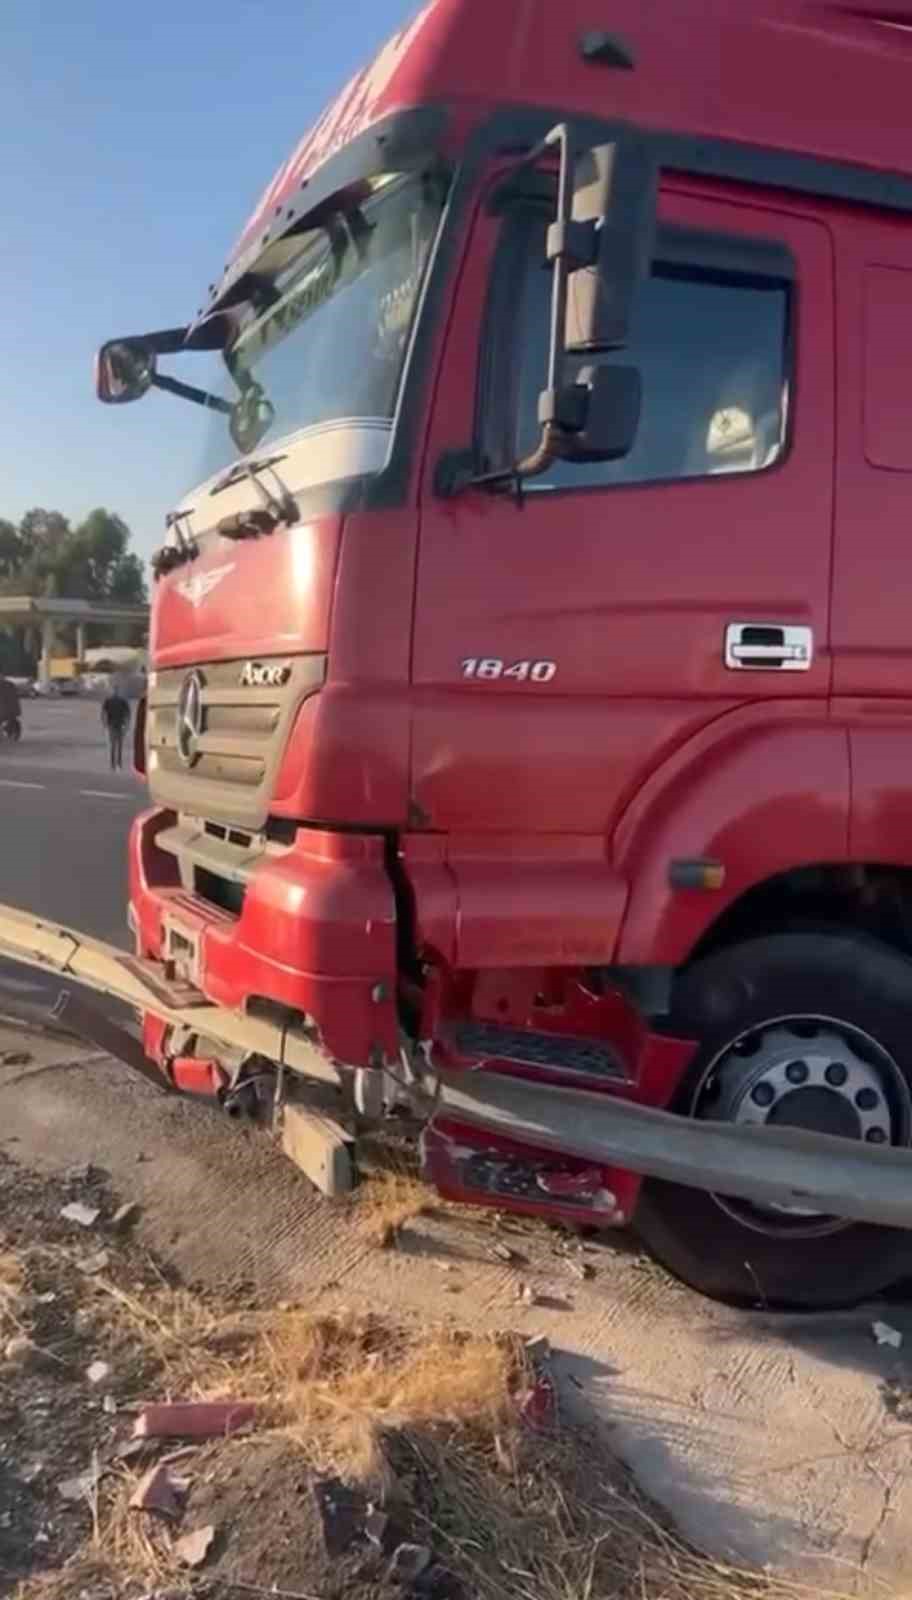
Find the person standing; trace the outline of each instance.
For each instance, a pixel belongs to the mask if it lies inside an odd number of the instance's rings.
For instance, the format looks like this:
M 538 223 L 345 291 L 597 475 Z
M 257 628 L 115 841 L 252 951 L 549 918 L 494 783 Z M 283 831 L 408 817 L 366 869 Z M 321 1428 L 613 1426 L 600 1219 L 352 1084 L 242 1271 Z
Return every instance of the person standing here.
M 103 702 L 101 716 L 108 735 L 112 771 L 121 769 L 123 764 L 123 749 L 125 737 L 131 720 L 131 712 L 129 702 L 115 686 Z
M 0 675 L 0 728 L 4 729 L 8 738 L 15 742 L 21 737 L 21 706 L 19 692 L 15 684 L 4 675 Z

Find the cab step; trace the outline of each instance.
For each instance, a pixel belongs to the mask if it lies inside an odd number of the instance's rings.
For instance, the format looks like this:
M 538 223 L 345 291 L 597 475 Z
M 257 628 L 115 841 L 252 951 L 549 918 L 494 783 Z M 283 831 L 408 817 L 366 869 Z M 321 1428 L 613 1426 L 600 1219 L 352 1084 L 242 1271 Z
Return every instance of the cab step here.
M 444 1032 L 444 1043 L 450 1052 L 462 1059 L 493 1066 L 500 1063 L 544 1070 L 549 1069 L 563 1077 L 572 1076 L 582 1081 L 608 1082 L 621 1085 L 629 1081 L 621 1055 L 608 1042 L 569 1035 L 515 1028 L 479 1020 L 464 1020 L 450 1025 Z

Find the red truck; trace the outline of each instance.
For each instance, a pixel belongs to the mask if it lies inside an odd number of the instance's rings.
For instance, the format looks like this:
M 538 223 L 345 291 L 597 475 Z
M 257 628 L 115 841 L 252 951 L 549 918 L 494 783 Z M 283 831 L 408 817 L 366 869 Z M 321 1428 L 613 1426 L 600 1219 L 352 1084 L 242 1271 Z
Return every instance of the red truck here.
M 225 1008 L 307 1030 L 325 1056 L 351 1070 L 363 1105 L 393 1076 L 426 1070 L 521 1079 L 724 1123 L 804 1129 L 889 1148 L 912 1143 L 912 630 L 909 593 L 912 442 L 902 399 L 912 362 L 912 157 L 908 129 L 912 7 L 907 0 L 516 1 L 433 0 L 342 93 L 281 168 L 193 322 L 102 347 L 96 370 L 100 398 L 121 403 L 159 387 L 209 409 L 206 478 L 172 515 L 158 555 L 143 753 L 152 802 L 131 837 L 131 919 L 139 956 Z M 845 1302 L 881 1289 L 912 1266 L 912 1233 L 657 1182 L 443 1115 L 424 1134 L 425 1168 L 445 1196 L 592 1227 L 634 1223 L 657 1257 L 689 1283 L 720 1298 L 809 1306 Z M 178 1083 L 236 1101 L 275 1065 L 218 1052 L 149 1018 L 145 1050 Z M 208 351 L 209 389 L 159 372 L 158 357 Z

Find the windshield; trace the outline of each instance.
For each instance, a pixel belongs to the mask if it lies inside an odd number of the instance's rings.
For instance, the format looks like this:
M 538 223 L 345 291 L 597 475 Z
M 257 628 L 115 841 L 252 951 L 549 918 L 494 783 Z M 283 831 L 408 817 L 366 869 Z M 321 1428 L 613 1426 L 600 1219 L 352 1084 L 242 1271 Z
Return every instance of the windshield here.
M 442 213 L 446 190 L 439 175 L 379 179 L 367 195 L 345 195 L 320 227 L 278 243 L 264 256 L 265 271 L 257 271 L 253 304 L 247 306 L 222 358 L 232 380 L 227 393 L 241 402 L 231 437 L 226 416 L 216 414 L 211 421 L 205 465 L 206 477 L 242 453 L 314 425 L 342 419 L 392 419 L 395 413 L 406 351 L 426 265 Z

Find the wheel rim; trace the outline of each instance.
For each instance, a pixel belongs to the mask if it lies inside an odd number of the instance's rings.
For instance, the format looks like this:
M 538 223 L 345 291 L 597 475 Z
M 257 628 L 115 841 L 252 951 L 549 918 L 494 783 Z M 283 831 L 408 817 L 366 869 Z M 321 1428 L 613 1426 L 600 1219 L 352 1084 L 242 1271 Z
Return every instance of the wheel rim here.
M 863 1140 L 875 1146 L 908 1142 L 912 1105 L 904 1077 L 892 1056 L 868 1034 L 836 1019 L 814 1016 L 790 1016 L 767 1021 L 738 1036 L 720 1051 L 703 1074 L 692 1102 L 692 1114 L 698 1118 L 742 1124 L 787 1126 Z M 746 1228 L 785 1239 L 818 1236 L 853 1226 L 846 1220 L 804 1208 L 764 1205 L 714 1194 L 712 1199 L 726 1214 Z

